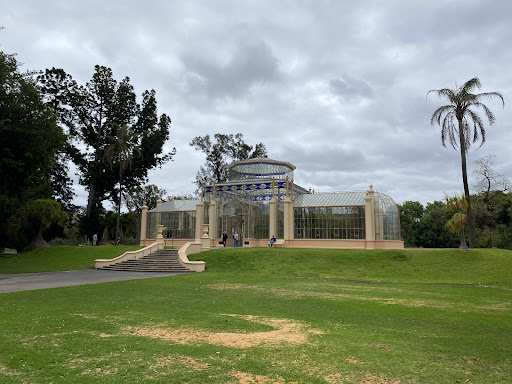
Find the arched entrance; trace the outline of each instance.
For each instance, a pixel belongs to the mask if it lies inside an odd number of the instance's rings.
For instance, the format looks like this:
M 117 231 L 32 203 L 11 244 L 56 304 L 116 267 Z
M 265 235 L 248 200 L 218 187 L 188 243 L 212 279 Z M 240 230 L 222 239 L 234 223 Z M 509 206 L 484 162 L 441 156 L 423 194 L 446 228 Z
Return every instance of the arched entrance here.
M 249 228 L 251 209 L 251 204 L 237 199 L 227 203 L 223 206 L 222 217 L 222 232 L 226 232 L 228 236 L 227 245 L 232 247 L 234 245 L 234 241 L 233 237 L 236 231 L 239 236 L 238 246 L 242 248 L 245 238 L 249 237 Z

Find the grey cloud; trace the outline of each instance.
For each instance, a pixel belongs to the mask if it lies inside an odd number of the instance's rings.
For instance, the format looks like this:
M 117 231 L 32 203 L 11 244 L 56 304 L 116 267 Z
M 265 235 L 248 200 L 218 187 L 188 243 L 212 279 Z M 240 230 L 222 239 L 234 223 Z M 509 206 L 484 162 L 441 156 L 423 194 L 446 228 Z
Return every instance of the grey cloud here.
M 344 75 L 341 79 L 334 79 L 330 80 L 329 85 L 331 92 L 339 96 L 350 99 L 356 97 L 362 97 L 369 98 L 373 97 L 373 90 L 367 83 L 362 80 L 357 79 L 348 75 Z
M 256 43 L 242 43 L 236 46 L 228 60 L 224 62 L 217 57 L 217 62 L 209 57 L 199 56 L 195 54 L 183 56 L 183 61 L 187 71 L 187 85 L 192 92 L 202 92 L 214 97 L 237 97 L 249 92 L 252 86 L 275 82 L 279 80 L 282 75 L 279 69 L 278 61 L 269 46 L 263 42 Z

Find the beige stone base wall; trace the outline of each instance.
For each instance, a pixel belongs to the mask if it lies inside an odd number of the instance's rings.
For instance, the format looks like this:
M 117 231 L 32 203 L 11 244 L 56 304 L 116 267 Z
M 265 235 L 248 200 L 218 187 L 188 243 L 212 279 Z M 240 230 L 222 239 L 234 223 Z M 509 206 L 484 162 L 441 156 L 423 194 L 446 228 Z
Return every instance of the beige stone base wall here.
M 284 247 L 287 248 L 310 248 L 333 249 L 366 249 L 366 240 L 356 240 L 322 239 L 294 239 L 292 240 L 286 240 Z
M 331 249 L 404 249 L 404 241 L 376 241 L 356 240 L 314 239 L 294 239 L 292 240 L 286 240 L 284 246 L 287 248 L 308 248 Z
M 381 241 L 351 240 L 317 239 L 295 239 L 291 240 L 286 240 L 284 246 L 286 248 L 308 248 L 331 249 L 404 249 L 404 242 L 391 240 Z M 265 239 L 257 239 L 247 238 L 243 240 L 243 248 L 264 247 L 268 247 L 269 240 Z M 180 247 L 189 242 L 194 242 L 194 239 L 174 239 L 173 242 L 174 247 Z M 213 248 L 222 246 L 223 245 L 218 243 L 222 240 L 218 238 L 216 239 L 210 239 L 210 246 Z M 147 239 L 142 241 L 140 245 L 146 246 L 154 243 L 156 239 Z M 165 246 L 171 247 L 171 239 L 165 239 Z

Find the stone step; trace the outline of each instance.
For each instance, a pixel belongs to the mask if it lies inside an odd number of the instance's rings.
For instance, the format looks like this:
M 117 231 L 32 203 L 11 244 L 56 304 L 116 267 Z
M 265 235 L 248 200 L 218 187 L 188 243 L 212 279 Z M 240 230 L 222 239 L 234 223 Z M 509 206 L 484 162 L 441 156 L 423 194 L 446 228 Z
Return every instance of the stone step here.
M 174 249 L 175 250 L 159 250 L 152 254 L 143 257 L 143 258 L 135 260 L 128 260 L 109 266 L 101 268 L 106 270 L 119 271 L 151 272 L 167 272 L 190 273 L 195 273 L 179 263 L 178 256 L 178 250 Z

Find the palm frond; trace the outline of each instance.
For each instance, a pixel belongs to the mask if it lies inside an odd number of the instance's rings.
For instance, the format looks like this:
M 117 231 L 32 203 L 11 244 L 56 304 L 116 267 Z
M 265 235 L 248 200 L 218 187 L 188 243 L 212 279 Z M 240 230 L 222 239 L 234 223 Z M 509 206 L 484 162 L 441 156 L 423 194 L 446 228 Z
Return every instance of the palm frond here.
M 501 99 L 503 108 L 505 104 L 504 99 L 501 93 L 497 92 L 488 92 L 484 93 L 481 93 L 475 96 L 477 100 L 479 103 L 480 99 L 492 100 L 493 98 L 497 98 Z
M 431 125 L 435 125 L 436 122 L 439 126 L 440 125 L 441 117 L 446 113 L 453 113 L 453 109 L 454 109 L 452 105 L 446 105 L 438 108 L 433 114 L 431 118 Z
M 481 84 L 479 78 L 475 77 L 475 78 L 469 80 L 465 83 L 463 84 L 459 90 L 459 93 L 468 94 L 469 94 L 475 89 L 479 89 L 481 88 Z

